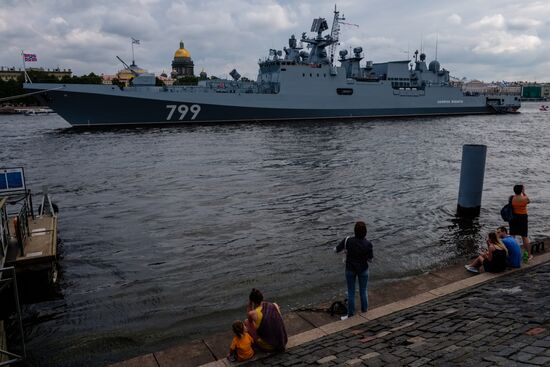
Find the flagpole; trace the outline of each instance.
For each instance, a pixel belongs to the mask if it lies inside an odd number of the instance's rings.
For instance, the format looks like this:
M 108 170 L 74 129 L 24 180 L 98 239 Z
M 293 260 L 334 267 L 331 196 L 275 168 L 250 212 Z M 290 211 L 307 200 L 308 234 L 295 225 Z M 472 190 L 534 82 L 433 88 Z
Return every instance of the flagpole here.
M 132 48 L 132 65 L 135 65 L 134 48 L 134 40 L 135 39 L 131 38 Z
M 32 84 L 32 82 L 26 71 L 26 66 L 25 61 L 24 50 L 21 50 L 21 54 L 23 66 L 24 78 L 25 83 L 28 83 Z

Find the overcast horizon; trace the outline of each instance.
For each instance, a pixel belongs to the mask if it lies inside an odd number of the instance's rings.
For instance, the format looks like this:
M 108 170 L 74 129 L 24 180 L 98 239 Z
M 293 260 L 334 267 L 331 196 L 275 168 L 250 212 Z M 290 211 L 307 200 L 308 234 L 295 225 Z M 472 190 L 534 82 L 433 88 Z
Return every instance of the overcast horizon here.
M 223 1 L 213 0 L 172 1 L 168 0 L 130 0 L 123 2 L 101 1 L 54 0 L 43 2 L 27 0 L 0 0 L 0 36 L 3 46 L 0 50 L 0 66 L 22 67 L 20 51 L 37 54 L 38 63 L 27 63 L 27 67 L 69 68 L 77 75 L 92 73 L 115 74 L 122 67 L 116 55 L 131 63 L 131 37 L 139 39 L 141 44 L 135 46 L 135 58 L 138 65 L 156 74 L 169 73 L 174 53 L 181 39 L 191 54 L 197 76 L 202 69 L 210 75 L 225 76 L 235 67 L 243 76 L 256 79 L 258 59 L 266 57 L 270 48 L 281 49 L 288 44 L 289 35 L 294 34 L 299 39 L 303 31 L 309 31 L 313 17 L 324 17 L 332 24 L 334 1 L 244 0 Z M 341 26 L 340 48 L 363 46 L 366 60 L 377 62 L 405 59 L 422 45 L 429 61 L 435 58 L 435 45 L 438 38 L 438 60 L 454 77 L 492 81 L 506 80 L 549 81 L 550 56 L 550 2 L 499 0 L 447 2 L 430 0 L 416 1 L 395 0 L 391 2 L 379 0 L 358 1 L 344 0 L 336 3 L 348 22 L 360 26 L 346 25 Z

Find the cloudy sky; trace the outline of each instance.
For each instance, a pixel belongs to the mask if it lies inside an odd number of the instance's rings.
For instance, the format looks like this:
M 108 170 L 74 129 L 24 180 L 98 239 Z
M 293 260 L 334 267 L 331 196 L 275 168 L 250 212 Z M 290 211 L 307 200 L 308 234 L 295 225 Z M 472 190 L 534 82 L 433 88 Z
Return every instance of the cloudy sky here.
M 224 76 L 235 67 L 243 75 L 256 78 L 258 58 L 265 56 L 270 48 L 282 49 L 287 44 L 289 35 L 294 33 L 298 39 L 303 31 L 308 31 L 313 17 L 325 17 L 331 21 L 335 0 L 127 0 L 123 1 L 103 0 L 0 0 L 0 66 L 21 66 L 20 50 L 38 55 L 38 61 L 34 66 L 70 68 L 78 75 L 91 72 L 113 74 L 120 68 L 116 55 L 131 61 L 130 36 L 142 40 L 135 50 L 137 64 L 153 72 L 169 71 L 173 54 L 182 39 L 193 57 L 196 75 L 203 69 L 210 75 Z M 435 57 L 436 36 L 439 40 L 438 59 L 453 76 L 486 80 L 521 80 L 550 81 L 550 0 L 341 0 L 336 3 L 349 22 L 360 26 L 342 26 L 341 47 L 363 46 L 367 59 L 377 62 L 405 58 L 422 44 L 429 60 Z

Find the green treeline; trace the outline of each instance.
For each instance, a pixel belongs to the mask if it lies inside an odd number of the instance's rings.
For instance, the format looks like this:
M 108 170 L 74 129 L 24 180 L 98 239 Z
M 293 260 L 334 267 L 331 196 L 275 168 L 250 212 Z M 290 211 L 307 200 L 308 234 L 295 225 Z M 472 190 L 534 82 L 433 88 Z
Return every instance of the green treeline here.
M 61 79 L 42 71 L 28 71 L 28 74 L 33 83 L 50 83 L 73 84 L 102 84 L 102 77 L 90 72 L 88 75 L 78 76 L 73 75 L 73 77 L 65 76 Z M 17 80 L 11 80 L 5 81 L 0 79 L 0 99 L 24 94 L 29 92 L 23 89 L 24 78 L 22 74 Z M 32 96 L 19 99 L 16 99 L 4 102 L 0 101 L 0 105 L 5 104 L 21 104 L 34 105 L 38 103 Z

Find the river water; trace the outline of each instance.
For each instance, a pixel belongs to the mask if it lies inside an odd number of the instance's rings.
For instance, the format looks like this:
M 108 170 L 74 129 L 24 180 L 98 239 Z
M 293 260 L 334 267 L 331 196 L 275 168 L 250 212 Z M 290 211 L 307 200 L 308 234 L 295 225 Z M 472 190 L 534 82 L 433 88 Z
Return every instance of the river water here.
M 59 229 L 62 240 L 58 299 L 24 306 L 25 337 L 31 366 L 98 366 L 198 338 L 219 330 L 228 330 L 234 318 L 241 317 L 250 288 L 260 287 L 267 299 L 278 301 L 285 311 L 342 296 L 345 288 L 341 258 L 331 251 L 337 240 L 352 233 L 354 221 L 364 219 L 376 252 L 371 271 L 372 285 L 412 275 L 470 256 L 483 241 L 485 233 L 501 223 L 498 212 L 516 183 L 524 183 L 532 202 L 530 206 L 530 231 L 532 238 L 549 232 L 550 114 L 538 111 L 538 104 L 525 104 L 521 114 L 356 121 L 211 125 L 86 131 L 73 130 L 58 116 L 0 116 L 1 166 L 24 166 L 28 185 L 36 193 L 46 184 L 60 210 Z M 472 228 L 464 228 L 454 221 L 463 144 L 486 144 L 488 148 L 482 212 Z

